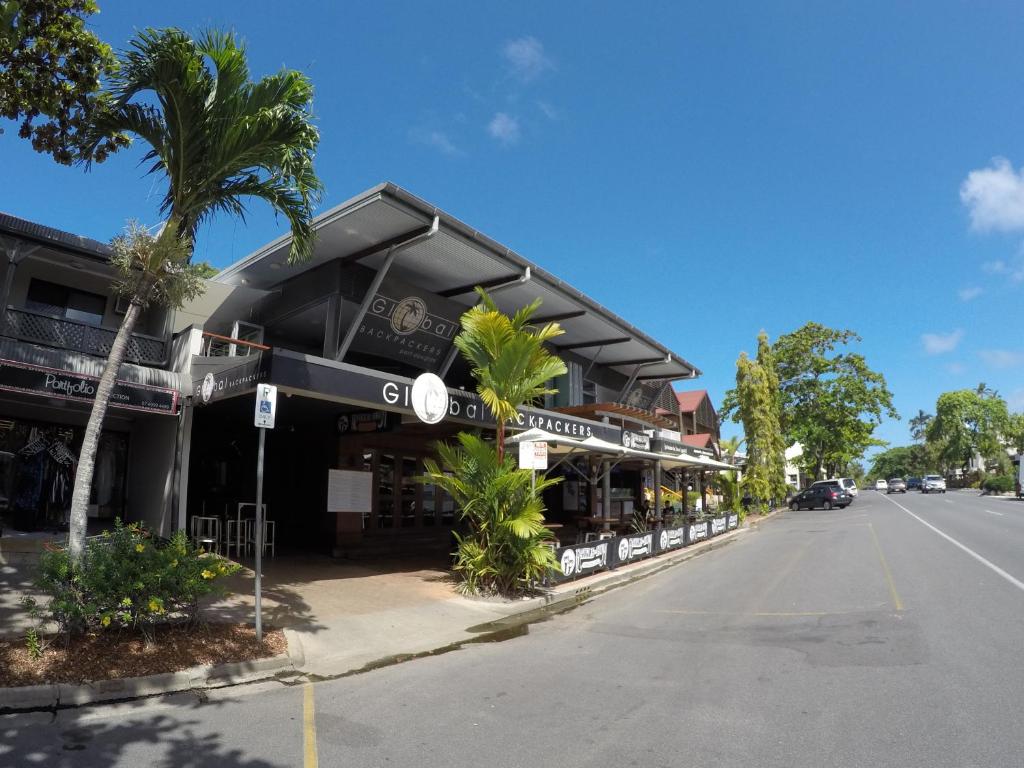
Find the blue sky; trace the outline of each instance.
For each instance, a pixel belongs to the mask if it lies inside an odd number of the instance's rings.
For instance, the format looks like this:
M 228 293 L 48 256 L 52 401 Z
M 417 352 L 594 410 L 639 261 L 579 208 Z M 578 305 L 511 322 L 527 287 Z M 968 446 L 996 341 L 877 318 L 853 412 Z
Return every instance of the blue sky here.
M 762 327 L 774 338 L 811 320 L 861 333 L 860 351 L 886 376 L 904 421 L 883 424 L 879 435 L 897 444 L 908 441 L 906 418 L 933 406 L 938 393 L 984 381 L 1024 409 L 1024 338 L 1020 326 L 1024 281 L 1024 46 L 1024 16 L 1016 3 L 649 3 L 637 14 L 621 3 L 421 3 L 101 2 L 94 29 L 117 49 L 144 26 L 231 27 L 247 40 L 255 74 L 293 66 L 313 78 L 322 141 L 317 168 L 327 187 L 323 210 L 384 179 L 396 182 L 569 281 L 696 364 L 716 403 L 732 382 L 739 350 L 752 350 Z M 119 155 L 90 172 L 60 168 L 30 150 L 8 126 L 0 141 L 0 210 L 107 241 L 130 217 L 156 223 L 160 181 L 140 175 L 137 152 Z M 197 256 L 223 267 L 285 230 L 266 208 L 254 203 L 248 222 L 217 221 L 200 234 Z

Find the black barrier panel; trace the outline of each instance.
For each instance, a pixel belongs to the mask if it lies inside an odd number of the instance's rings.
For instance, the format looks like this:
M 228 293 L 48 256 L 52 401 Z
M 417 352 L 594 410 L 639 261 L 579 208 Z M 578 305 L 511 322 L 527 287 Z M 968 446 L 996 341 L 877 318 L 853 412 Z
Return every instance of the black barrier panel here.
M 611 564 L 611 556 L 614 539 L 608 539 L 584 544 L 567 546 L 556 550 L 556 559 L 562 567 L 562 573 L 553 573 L 548 580 L 552 583 L 559 583 L 608 568 Z
M 727 517 L 727 526 L 729 530 L 736 529 L 738 526 L 739 520 L 739 516 L 736 514 L 729 514 Z
M 683 547 L 684 546 L 685 528 L 684 526 L 669 528 L 663 528 L 658 535 L 657 542 L 657 552 L 659 553 Z
M 691 543 L 694 543 L 708 538 L 709 534 L 709 524 L 705 522 L 691 524 L 689 527 L 689 539 Z
M 654 554 L 654 531 L 645 533 L 624 535 L 612 540 L 616 566 L 655 555 Z
M 715 517 L 709 523 L 709 536 L 715 536 L 724 533 L 727 529 L 727 517 Z

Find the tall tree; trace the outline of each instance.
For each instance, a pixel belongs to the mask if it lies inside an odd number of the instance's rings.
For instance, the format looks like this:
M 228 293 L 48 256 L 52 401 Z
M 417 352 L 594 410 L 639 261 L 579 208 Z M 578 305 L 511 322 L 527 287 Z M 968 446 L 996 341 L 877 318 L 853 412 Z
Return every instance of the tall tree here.
M 768 421 L 765 427 L 765 435 L 771 441 L 765 448 L 772 499 L 779 500 L 785 499 L 787 492 L 785 465 L 785 456 L 786 442 L 781 428 L 782 408 L 782 400 L 776 363 L 774 353 L 766 332 L 762 330 L 758 337 L 757 363 L 764 372 L 766 380 L 766 386 L 772 397 L 771 410 L 764 415 Z
M 87 18 L 99 11 L 94 0 L 0 0 L 0 117 L 19 122 L 19 136 L 30 140 L 35 151 L 51 155 L 59 163 L 69 165 L 82 156 L 81 139 L 96 111 L 102 108 L 108 96 L 101 88 L 101 79 L 115 70 L 117 61 L 110 48 L 87 28 Z M 128 144 L 128 138 L 119 132 L 113 132 L 94 142 L 90 151 L 92 160 L 102 161 L 112 152 Z
M 933 418 L 931 414 L 926 413 L 923 409 L 919 409 L 917 415 L 911 418 L 909 422 L 909 427 L 912 438 L 919 443 L 925 440 L 928 427 Z
M 110 84 L 110 101 L 90 126 L 82 155 L 87 163 L 110 134 L 132 134 L 150 145 L 145 157 L 150 173 L 162 175 L 167 185 L 160 209 L 166 217 L 158 252 L 170 255 L 177 252 L 167 241 L 172 240 L 188 253 L 182 263 L 190 262 L 197 226 L 218 211 L 244 217 L 246 198 L 262 199 L 289 221 L 292 239 L 289 260 L 300 261 L 310 257 L 313 244 L 312 216 L 322 188 L 312 166 L 319 139 L 311 112 L 312 85 L 302 73 L 286 69 L 252 83 L 244 48 L 232 34 L 209 32 L 197 42 L 178 29 L 147 30 L 137 35 Z M 130 302 L 101 377 L 83 441 L 72 498 L 69 550 L 73 559 L 79 562 L 83 550 L 87 506 L 92 481 L 96 449 L 111 393 L 133 329 L 141 311 L 160 287 L 144 270 L 132 284 Z
M 981 385 L 974 390 L 966 389 L 942 393 L 937 400 L 935 416 L 927 430 L 927 441 L 933 445 L 947 469 L 955 467 L 966 470 L 974 456 L 980 456 L 987 462 L 1003 467 L 1007 460 L 1003 443 L 1011 427 L 1011 421 L 1005 401 L 993 391 Z
M 771 379 L 766 370 L 743 351 L 737 361 L 735 396 L 735 416 L 742 423 L 747 444 L 747 460 L 741 485 L 742 490 L 752 498 L 755 505 L 762 512 L 768 511 L 769 501 L 773 496 L 776 485 L 773 476 L 774 461 L 771 455 L 777 445 L 778 423 L 777 400 L 770 383 Z
M 455 339 L 455 345 L 470 364 L 479 395 L 495 417 L 499 464 L 504 459 L 505 425 L 516 418 L 520 406 L 557 391 L 548 386 L 549 382 L 567 371 L 566 364 L 544 345 L 564 332 L 556 321 L 539 328 L 534 327 L 530 321 L 542 302 L 538 299 L 509 316 L 501 312 L 485 290 L 477 287 L 480 302 L 461 317 L 461 332 Z
M 861 456 L 868 447 L 884 444 L 872 436 L 883 417 L 899 418 L 883 375 L 871 369 L 862 355 L 843 348 L 861 339 L 853 331 L 832 329 L 812 322 L 791 333 L 780 336 L 773 345 L 782 403 L 782 426 L 788 443 L 800 442 L 809 461 L 807 469 L 817 478 L 824 467 L 831 475 L 840 467 Z

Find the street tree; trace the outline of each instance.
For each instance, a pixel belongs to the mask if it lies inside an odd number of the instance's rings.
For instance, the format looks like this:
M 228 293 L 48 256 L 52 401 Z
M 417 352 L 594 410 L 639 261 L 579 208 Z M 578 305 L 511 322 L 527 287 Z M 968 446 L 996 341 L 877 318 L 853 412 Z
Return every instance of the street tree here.
M 807 472 L 818 478 L 823 469 L 831 476 L 841 467 L 863 455 L 867 448 L 884 444 L 872 436 L 883 417 L 899 418 L 883 375 L 871 369 L 862 355 L 846 349 L 847 345 L 860 341 L 860 337 L 851 330 L 837 330 L 812 322 L 791 333 L 780 336 L 773 345 L 782 409 L 782 428 L 788 444 L 799 442 L 803 445 Z
M 889 448 L 876 454 L 873 459 L 869 477 L 887 479 L 897 477 L 904 478 L 928 474 L 934 471 L 934 464 L 928 448 L 921 443 L 908 446 L 898 446 Z
M 772 397 L 771 409 L 767 415 L 771 420 L 766 429 L 766 438 L 770 440 L 765 452 L 768 465 L 768 473 L 771 486 L 771 498 L 778 500 L 785 499 L 788 490 L 786 481 L 785 464 L 785 456 L 786 442 L 781 428 L 782 408 L 782 399 L 775 356 L 766 332 L 762 330 L 758 337 L 757 363 L 765 373 L 766 386 Z
M 937 400 L 935 416 L 927 430 L 927 440 L 935 449 L 937 455 L 947 469 L 956 468 L 966 470 L 974 456 L 981 456 L 986 462 L 1004 469 L 1007 460 L 1003 444 L 1012 424 L 1005 401 L 997 393 L 982 384 L 976 390 L 965 389 L 942 393 Z
M 911 418 L 908 423 L 911 436 L 916 441 L 920 443 L 925 441 L 928 428 L 933 418 L 931 414 L 926 413 L 923 409 L 919 409 L 917 415 Z
M 165 257 L 167 262 L 138 270 L 128 287 L 130 301 L 102 375 L 83 440 L 72 498 L 69 550 L 75 563 L 81 560 L 96 450 L 111 391 L 141 309 L 153 300 L 173 300 L 156 276 L 182 271 L 191 260 L 197 227 L 218 212 L 244 217 L 247 198 L 262 199 L 289 221 L 292 239 L 289 261 L 309 259 L 314 239 L 312 216 L 322 188 L 312 166 L 319 139 L 311 111 L 312 85 L 305 75 L 288 69 L 251 82 L 245 49 L 230 33 L 211 32 L 196 41 L 178 29 L 148 30 L 137 35 L 109 86 L 110 99 L 87 130 L 82 157 L 87 163 L 111 134 L 132 134 L 150 146 L 143 161 L 150 164 L 147 172 L 160 175 L 167 184 L 160 208 L 167 220 L 153 245 L 153 258 Z M 173 239 L 185 255 L 171 245 Z
M 49 155 L 58 163 L 69 165 L 82 157 L 82 139 L 95 113 L 103 108 L 110 95 L 101 88 L 101 80 L 115 71 L 118 62 L 109 46 L 88 29 L 87 19 L 99 10 L 94 0 L 0 0 L 0 117 L 19 123 L 18 136 L 29 140 L 36 151 Z M 101 163 L 110 153 L 129 144 L 123 132 L 115 131 L 91 143 L 90 159 Z
M 777 396 L 771 387 L 771 375 L 755 360 L 751 360 L 744 351 L 737 360 L 736 384 L 733 397 L 734 405 L 734 417 L 742 424 L 747 445 L 747 460 L 740 488 L 761 513 L 769 511 L 769 502 L 773 497 L 778 484 L 773 472 L 777 464 L 771 453 L 778 447 L 779 420 Z
M 519 407 L 555 391 L 547 383 L 567 372 L 566 365 L 560 358 L 552 354 L 546 345 L 564 332 L 557 322 L 550 322 L 539 328 L 532 325 L 530 321 L 542 302 L 538 299 L 509 316 L 501 312 L 485 290 L 478 287 L 479 303 L 464 314 L 460 320 L 462 330 L 455 340 L 455 345 L 469 363 L 477 385 L 477 392 L 495 418 L 498 458 L 504 457 L 504 440 L 506 424 L 517 417 Z

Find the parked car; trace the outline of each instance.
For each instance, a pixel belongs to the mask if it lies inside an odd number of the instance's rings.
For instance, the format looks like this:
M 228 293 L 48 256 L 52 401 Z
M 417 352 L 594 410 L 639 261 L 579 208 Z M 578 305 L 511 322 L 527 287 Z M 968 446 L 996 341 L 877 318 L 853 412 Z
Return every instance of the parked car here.
M 944 478 L 939 475 L 927 475 L 923 478 L 921 489 L 922 493 L 930 493 L 937 492 L 946 493 L 946 483 Z
M 874 486 L 876 491 L 885 491 L 888 487 L 888 482 L 884 479 L 877 479 Z
M 852 502 L 852 496 L 848 493 L 837 483 L 816 483 L 794 497 L 790 500 L 790 508 L 796 510 L 807 508 L 813 509 L 820 507 L 830 511 L 833 507 L 844 508 Z
M 907 490 L 921 490 L 922 484 L 921 478 L 911 477 L 906 480 L 906 486 Z
M 855 481 L 851 478 L 831 478 L 814 482 L 811 487 L 819 485 L 826 485 L 837 484 L 847 493 L 852 497 L 857 496 L 858 490 Z
M 907 486 L 905 482 L 902 478 L 892 478 L 887 481 L 887 493 L 891 494 L 896 492 L 903 493 L 907 493 Z

